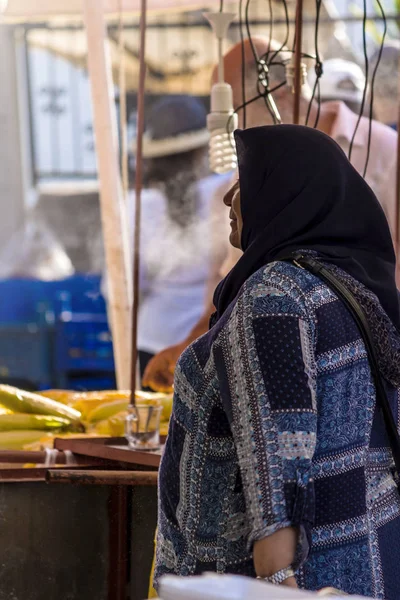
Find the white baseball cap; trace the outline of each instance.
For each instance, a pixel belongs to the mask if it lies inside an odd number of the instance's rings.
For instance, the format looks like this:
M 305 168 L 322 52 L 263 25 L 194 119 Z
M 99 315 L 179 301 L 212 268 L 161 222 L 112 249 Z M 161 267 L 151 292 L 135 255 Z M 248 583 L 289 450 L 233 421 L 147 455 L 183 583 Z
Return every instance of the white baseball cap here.
M 320 93 L 322 101 L 329 100 L 338 100 L 361 103 L 365 85 L 365 77 L 361 68 L 355 63 L 341 59 L 329 59 L 323 63 L 323 74 L 320 80 Z M 316 78 L 315 70 L 310 70 L 308 78 L 310 87 L 313 89 Z

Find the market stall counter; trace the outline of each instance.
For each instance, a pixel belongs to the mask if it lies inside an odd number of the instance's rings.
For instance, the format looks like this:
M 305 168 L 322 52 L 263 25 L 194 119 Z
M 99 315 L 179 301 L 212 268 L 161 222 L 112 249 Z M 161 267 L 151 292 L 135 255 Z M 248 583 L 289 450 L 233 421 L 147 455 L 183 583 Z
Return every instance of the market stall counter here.
M 0 451 L 1 496 L 3 523 L 0 536 L 0 559 L 3 566 L 2 597 L 36 600 L 59 597 L 79 600 L 91 597 L 107 600 L 143 600 L 147 595 L 153 552 L 153 543 L 157 514 L 157 472 L 162 452 L 139 452 L 129 449 L 125 438 L 83 438 L 54 439 L 54 450 L 40 451 Z
M 127 418 L 131 416 L 131 392 L 113 390 L 81 393 L 65 390 L 51 390 L 35 393 L 0 384 L 0 467 L 3 526 L 0 533 L 0 559 L 6 576 L 3 580 L 1 594 L 16 600 L 39 600 L 58 597 L 71 600 L 82 600 L 94 596 L 102 600 L 142 600 L 146 597 L 154 549 L 153 545 L 157 514 L 157 474 L 164 438 L 158 434 L 167 432 L 172 406 L 172 394 L 158 394 L 136 391 L 135 397 L 143 418 L 132 423 L 132 433 L 141 451 L 131 449 L 123 435 Z M 158 451 L 143 451 L 143 447 L 155 440 Z M 156 436 L 151 428 L 155 414 Z

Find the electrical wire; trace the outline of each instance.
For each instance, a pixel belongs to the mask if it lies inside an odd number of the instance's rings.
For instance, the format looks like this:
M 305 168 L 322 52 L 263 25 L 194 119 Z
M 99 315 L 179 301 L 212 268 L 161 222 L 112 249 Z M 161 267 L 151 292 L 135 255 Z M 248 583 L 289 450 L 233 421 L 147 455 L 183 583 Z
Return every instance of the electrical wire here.
M 258 63 L 259 59 L 256 49 L 253 42 L 251 33 L 249 15 L 249 9 L 251 0 L 247 0 L 246 2 L 245 11 L 245 24 L 248 37 L 251 48 L 255 62 Z
M 365 165 L 363 175 L 365 179 L 367 171 L 370 157 L 372 130 L 373 113 L 374 95 L 375 81 L 379 65 L 380 64 L 384 47 L 384 44 L 387 32 L 387 21 L 383 6 L 380 0 L 376 0 L 376 3 L 378 6 L 382 16 L 383 26 L 383 32 L 377 60 L 373 72 L 371 82 L 370 102 L 369 111 L 369 123 L 368 134 L 367 153 Z
M 319 121 L 321 105 L 320 86 L 320 79 L 323 73 L 323 65 L 320 58 L 319 49 L 319 34 L 320 16 L 322 0 L 316 0 L 316 8 L 315 29 L 314 33 L 315 59 L 315 70 L 316 78 L 313 89 L 307 112 L 305 125 L 308 126 L 312 108 L 314 103 L 316 94 L 317 94 L 317 101 L 318 105 L 316 118 L 315 120 L 314 127 L 316 129 Z
M 257 73 L 257 87 L 258 95 L 255 99 L 259 98 L 263 99 L 275 124 L 281 123 L 281 119 L 279 113 L 273 100 L 270 96 L 269 83 L 269 68 L 265 59 L 258 57 L 258 54 L 253 42 L 250 26 L 249 13 L 249 9 L 251 0 L 247 0 L 245 8 L 245 24 L 249 42 L 250 44 Z M 245 108 L 248 104 L 247 102 L 243 102 L 242 108 Z M 271 38 L 268 43 L 270 48 Z M 270 26 L 272 24 L 270 20 Z M 267 51 L 269 54 L 270 50 Z
M 263 99 L 275 125 L 282 122 L 277 108 L 271 96 L 272 93 L 287 83 L 286 79 L 272 90 L 269 88 L 269 67 L 274 66 L 286 66 L 289 60 L 274 60 L 284 51 L 294 53 L 294 48 L 288 51 L 287 46 L 290 33 L 290 23 L 288 5 L 287 0 L 282 0 L 282 5 L 284 10 L 286 30 L 284 40 L 278 49 L 272 50 L 271 47 L 273 32 L 273 7 L 272 0 L 269 0 L 270 16 L 270 30 L 267 51 L 260 57 L 259 57 L 252 39 L 252 35 L 250 26 L 249 11 L 251 0 L 246 0 L 245 11 L 245 25 L 249 42 L 253 56 L 257 74 L 257 96 L 248 101 L 246 100 L 245 79 L 245 58 L 243 32 L 243 0 L 239 0 L 239 27 L 241 36 L 242 52 L 242 103 L 240 107 L 237 107 L 237 111 L 243 110 L 244 124 L 246 121 L 245 108 L 257 99 Z M 302 52 L 302 57 L 315 60 L 316 56 Z M 320 99 L 319 86 L 317 86 L 318 96 Z M 316 0 L 321 4 L 323 0 Z M 319 118 L 319 109 L 316 117 Z
M 367 38 L 366 34 L 367 18 L 367 0 L 363 0 L 363 51 L 365 63 L 365 82 L 361 104 L 360 111 L 354 132 L 350 144 L 348 157 L 351 162 L 352 151 L 354 146 L 354 143 L 365 107 L 368 86 L 369 72 L 369 61 L 367 49 Z
M 290 32 L 290 28 L 289 13 L 288 9 L 287 0 L 283 0 L 282 3 L 285 15 L 285 22 L 286 32 L 284 40 L 281 45 L 279 49 L 278 49 L 274 52 L 269 60 L 268 64 L 271 65 L 277 56 L 279 56 L 281 52 L 285 49 L 288 43 Z
M 269 12 L 269 22 L 270 20 L 269 31 L 268 47 L 267 51 L 268 55 L 269 56 L 271 49 L 271 44 L 273 37 L 274 24 L 274 20 L 273 9 L 272 0 L 268 0 Z

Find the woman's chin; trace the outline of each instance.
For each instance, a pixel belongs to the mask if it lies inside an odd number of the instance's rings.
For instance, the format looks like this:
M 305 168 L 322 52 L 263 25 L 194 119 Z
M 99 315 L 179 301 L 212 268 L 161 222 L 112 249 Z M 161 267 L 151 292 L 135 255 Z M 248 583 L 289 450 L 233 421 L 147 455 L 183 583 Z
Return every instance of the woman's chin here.
M 240 249 L 240 242 L 239 235 L 237 230 L 233 230 L 230 234 L 229 239 L 231 245 L 235 248 Z

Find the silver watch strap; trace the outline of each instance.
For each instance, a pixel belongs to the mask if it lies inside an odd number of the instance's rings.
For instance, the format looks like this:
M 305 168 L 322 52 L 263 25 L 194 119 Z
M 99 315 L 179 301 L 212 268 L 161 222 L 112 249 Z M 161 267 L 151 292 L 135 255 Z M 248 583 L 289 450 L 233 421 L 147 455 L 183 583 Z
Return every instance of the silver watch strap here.
M 273 575 L 272 576 L 263 578 L 264 577 L 258 577 L 256 578 L 261 579 L 267 582 L 275 585 L 279 585 L 281 584 L 288 579 L 295 576 L 295 573 L 292 567 L 288 567 L 283 569 L 282 569 Z

